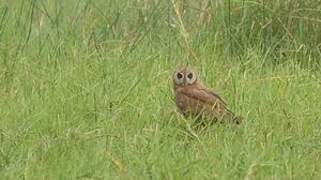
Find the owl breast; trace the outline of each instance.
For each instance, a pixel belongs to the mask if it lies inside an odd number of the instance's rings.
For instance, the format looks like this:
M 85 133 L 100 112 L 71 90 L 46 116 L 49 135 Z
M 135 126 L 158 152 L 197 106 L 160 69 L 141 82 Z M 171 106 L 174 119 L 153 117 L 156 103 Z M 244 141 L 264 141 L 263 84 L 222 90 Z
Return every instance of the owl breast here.
M 179 111 L 185 116 L 193 115 L 197 115 L 202 112 L 202 111 L 204 108 L 204 103 L 196 99 L 190 97 L 179 91 L 176 91 L 175 95 L 176 101 L 176 105 Z

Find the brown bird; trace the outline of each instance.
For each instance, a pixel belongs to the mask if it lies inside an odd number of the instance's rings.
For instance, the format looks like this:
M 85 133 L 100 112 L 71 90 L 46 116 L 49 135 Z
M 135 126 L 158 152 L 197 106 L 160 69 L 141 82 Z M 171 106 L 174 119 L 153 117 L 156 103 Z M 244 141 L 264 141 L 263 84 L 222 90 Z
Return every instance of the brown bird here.
M 240 124 L 243 118 L 235 115 L 234 113 L 227 108 L 227 105 L 221 97 L 217 94 L 203 86 L 195 72 L 192 71 L 186 68 L 176 71 L 173 75 L 174 89 L 175 95 L 176 105 L 179 111 L 185 116 L 191 116 L 199 118 L 208 120 L 211 122 L 226 122 L 226 121 L 235 123 Z

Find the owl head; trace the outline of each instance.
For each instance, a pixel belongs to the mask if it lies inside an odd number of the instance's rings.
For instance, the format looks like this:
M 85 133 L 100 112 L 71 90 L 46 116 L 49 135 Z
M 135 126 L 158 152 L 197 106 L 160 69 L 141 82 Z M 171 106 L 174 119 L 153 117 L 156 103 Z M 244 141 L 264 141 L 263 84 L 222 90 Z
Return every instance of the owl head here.
M 177 70 L 173 75 L 173 81 L 175 86 L 189 86 L 195 84 L 197 81 L 197 77 L 196 73 L 191 70 L 184 68 L 185 69 Z

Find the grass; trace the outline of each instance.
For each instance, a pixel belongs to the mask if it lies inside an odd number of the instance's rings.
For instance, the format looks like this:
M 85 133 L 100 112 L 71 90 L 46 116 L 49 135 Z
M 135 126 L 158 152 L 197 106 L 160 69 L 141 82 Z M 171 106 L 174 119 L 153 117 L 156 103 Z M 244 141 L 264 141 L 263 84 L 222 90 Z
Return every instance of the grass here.
M 240 179 L 321 179 L 321 103 L 319 99 L 321 88 L 320 76 L 321 8 L 317 1 L 214 1 L 205 1 L 199 4 L 195 1 L 124 1 L 87 1 L 68 0 L 44 1 L 29 0 L 25 1 L 3 1 L 0 6 L 0 179 Z M 205 84 L 214 89 L 225 98 L 231 109 L 245 117 L 246 122 L 238 127 L 227 125 L 214 125 L 201 132 L 190 130 L 190 119 L 186 120 L 176 113 L 173 99 L 171 75 L 175 69 L 186 65 L 197 70 Z

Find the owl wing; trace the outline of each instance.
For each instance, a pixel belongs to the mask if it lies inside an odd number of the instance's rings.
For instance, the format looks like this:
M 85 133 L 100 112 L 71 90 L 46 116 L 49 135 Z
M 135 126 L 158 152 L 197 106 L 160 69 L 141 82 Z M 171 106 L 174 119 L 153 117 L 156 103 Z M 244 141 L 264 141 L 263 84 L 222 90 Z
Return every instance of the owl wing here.
M 212 91 L 206 90 L 208 89 L 195 88 L 191 88 L 181 92 L 184 94 L 189 97 L 206 104 L 212 105 L 219 104 L 222 106 L 226 107 L 226 104 L 224 100 L 217 94 Z
M 227 106 L 226 102 L 217 94 L 215 92 L 205 89 L 201 89 L 201 90 L 206 92 L 207 93 L 211 94 L 213 97 L 217 99 L 226 106 Z
M 233 119 L 235 116 L 233 112 L 228 109 L 226 104 L 225 102 L 219 95 L 212 91 L 206 89 L 200 88 L 190 88 L 182 92 L 184 95 L 195 100 L 197 102 L 201 102 L 198 104 L 203 104 L 203 111 L 213 115 L 225 119 Z

